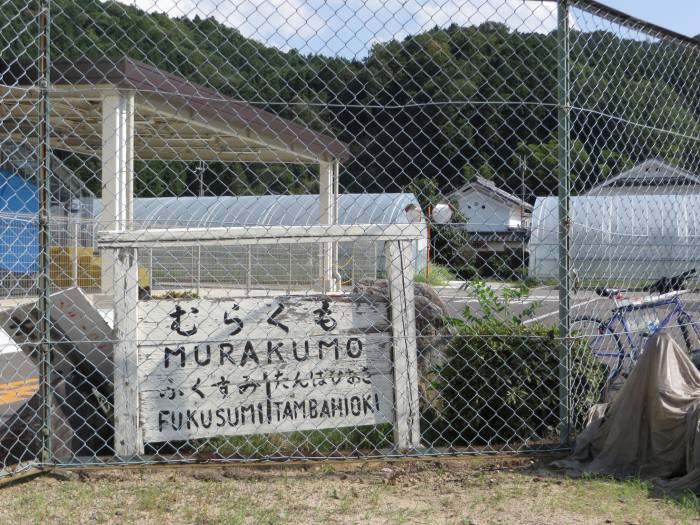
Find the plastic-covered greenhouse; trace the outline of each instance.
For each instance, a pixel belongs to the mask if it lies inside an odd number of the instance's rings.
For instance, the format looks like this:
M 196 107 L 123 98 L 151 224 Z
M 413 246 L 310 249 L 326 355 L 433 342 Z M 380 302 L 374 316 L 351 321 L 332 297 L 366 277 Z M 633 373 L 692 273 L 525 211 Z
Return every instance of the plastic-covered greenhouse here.
M 700 265 L 700 194 L 626 195 L 572 197 L 570 206 L 572 222 L 571 265 L 581 279 L 619 279 L 644 280 L 673 275 Z M 529 246 L 529 275 L 538 278 L 558 278 L 558 199 L 554 197 L 537 198 L 532 219 L 532 228 Z
M 274 286 L 286 288 L 312 285 L 318 282 L 322 254 L 319 244 L 298 244 L 207 247 L 155 248 L 139 255 L 139 265 L 150 270 L 154 289 L 168 287 L 225 286 L 247 288 Z M 319 224 L 319 195 L 267 195 L 263 196 L 248 196 L 135 198 L 134 203 L 134 228 L 301 225 Z M 409 223 L 404 209 L 411 204 L 419 205 L 412 193 L 387 193 L 383 194 L 340 194 L 339 200 L 338 223 L 343 224 L 386 224 Z M 349 243 L 338 243 L 338 269 L 343 282 L 376 277 L 384 271 L 382 242 L 368 240 Z M 415 242 L 416 272 L 425 266 L 427 240 Z M 100 221 L 102 206 L 98 200 L 95 205 L 96 223 Z

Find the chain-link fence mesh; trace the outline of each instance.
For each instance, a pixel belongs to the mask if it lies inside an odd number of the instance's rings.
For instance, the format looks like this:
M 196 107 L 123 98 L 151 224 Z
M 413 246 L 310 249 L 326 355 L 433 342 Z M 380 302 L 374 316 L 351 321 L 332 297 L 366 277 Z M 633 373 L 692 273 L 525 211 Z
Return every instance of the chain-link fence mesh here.
M 700 254 L 695 216 L 700 196 L 699 43 L 588 1 L 454 0 L 443 2 L 337 2 L 294 0 L 85 2 L 42 0 L 3 2 L 1 23 L 0 254 L 0 454 L 5 474 L 40 465 L 382 456 L 552 450 L 567 448 L 594 403 L 613 399 L 652 333 L 666 328 L 693 353 L 698 346 L 697 299 L 692 272 Z

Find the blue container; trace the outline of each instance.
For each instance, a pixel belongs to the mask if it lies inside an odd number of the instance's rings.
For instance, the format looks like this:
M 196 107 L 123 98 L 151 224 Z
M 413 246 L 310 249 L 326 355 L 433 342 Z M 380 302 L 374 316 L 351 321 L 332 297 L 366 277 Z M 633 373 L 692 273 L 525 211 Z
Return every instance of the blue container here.
M 38 272 L 39 243 L 38 220 L 39 203 L 37 186 L 18 175 L 0 169 L 0 243 L 2 247 L 0 254 L 0 273 L 10 272 L 16 274 L 28 274 Z

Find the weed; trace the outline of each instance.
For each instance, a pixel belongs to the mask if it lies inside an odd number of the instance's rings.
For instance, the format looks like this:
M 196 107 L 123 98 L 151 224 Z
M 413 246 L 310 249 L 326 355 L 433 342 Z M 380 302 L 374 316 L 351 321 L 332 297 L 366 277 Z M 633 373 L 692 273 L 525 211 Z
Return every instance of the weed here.
M 428 284 L 432 286 L 442 286 L 448 284 L 448 282 L 456 279 L 455 275 L 447 267 L 436 264 L 431 264 L 429 274 L 425 270 L 415 275 L 415 281 Z
M 672 498 L 671 497 L 671 501 L 680 507 L 681 509 L 700 515 L 700 501 L 697 495 L 687 489 L 680 494 Z

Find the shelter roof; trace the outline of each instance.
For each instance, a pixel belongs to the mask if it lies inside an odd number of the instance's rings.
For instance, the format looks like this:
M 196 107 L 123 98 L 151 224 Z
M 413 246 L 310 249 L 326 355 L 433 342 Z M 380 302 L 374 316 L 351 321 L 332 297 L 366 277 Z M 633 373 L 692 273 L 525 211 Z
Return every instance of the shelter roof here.
M 349 154 L 347 145 L 333 137 L 245 102 L 233 99 L 215 90 L 189 81 L 181 77 L 127 57 L 115 59 L 105 58 L 54 61 L 51 65 L 50 80 L 51 141 L 53 148 L 91 155 L 100 155 L 102 127 L 101 103 L 103 96 L 119 92 L 134 93 L 135 155 L 137 159 L 313 163 L 346 158 Z M 37 109 L 37 70 L 35 65 L 16 62 L 1 67 L 2 124 L 0 134 L 17 141 L 36 135 Z

